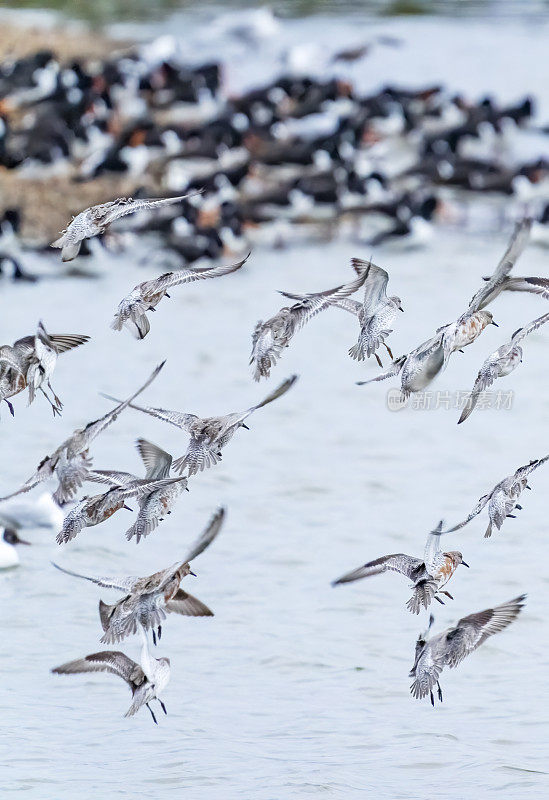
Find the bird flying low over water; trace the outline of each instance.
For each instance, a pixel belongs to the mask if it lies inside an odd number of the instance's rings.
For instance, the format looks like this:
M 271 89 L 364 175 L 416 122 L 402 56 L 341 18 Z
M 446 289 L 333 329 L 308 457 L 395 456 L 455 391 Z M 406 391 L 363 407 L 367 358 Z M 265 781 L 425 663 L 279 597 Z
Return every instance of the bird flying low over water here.
M 219 533 L 225 516 L 225 509 L 221 508 L 215 514 L 202 534 L 194 543 L 184 559 L 152 575 L 141 577 L 96 577 L 79 574 L 53 564 L 58 569 L 70 575 L 88 580 L 102 587 L 114 589 L 124 592 L 125 596 L 111 606 L 100 601 L 99 609 L 101 622 L 104 632 L 101 642 L 106 643 L 118 642 L 130 635 L 136 633 L 139 627 L 153 630 L 153 640 L 156 645 L 156 638 L 160 639 L 162 631 L 162 623 L 168 613 L 176 613 L 186 616 L 213 616 L 213 612 L 202 602 L 179 587 L 181 580 L 189 574 L 194 576 L 189 563 L 207 548 Z
M 364 298 L 362 303 L 349 298 L 335 300 L 333 304 L 342 309 L 356 315 L 361 326 L 358 342 L 348 351 L 351 358 L 361 361 L 374 354 L 379 365 L 383 366 L 379 356 L 376 351 L 383 344 L 392 360 L 393 355 L 385 340 L 392 331 L 391 326 L 397 315 L 397 311 L 403 311 L 400 298 L 396 296 L 388 297 L 386 292 L 389 276 L 385 270 L 375 265 L 353 257 L 351 264 L 360 276 L 363 271 L 367 270 L 367 277 L 364 286 Z
M 167 292 L 170 288 L 183 283 L 188 283 L 200 280 L 219 277 L 235 272 L 248 260 L 250 252 L 246 257 L 237 263 L 215 267 L 195 268 L 188 268 L 166 273 L 154 279 L 139 284 L 120 302 L 111 326 L 113 330 L 120 331 L 125 324 L 137 340 L 145 338 L 150 329 L 150 323 L 146 313 L 150 311 L 155 311 L 156 307 L 164 297 L 171 297 Z
M 298 375 L 294 375 L 287 379 L 261 402 L 240 413 L 234 413 L 223 416 L 201 418 L 194 414 L 166 410 L 161 408 L 143 407 L 130 403 L 130 407 L 148 414 L 188 432 L 190 436 L 190 440 L 186 454 L 173 462 L 173 469 L 181 474 L 186 468 L 189 476 L 215 465 L 221 460 L 222 455 L 221 451 L 232 438 L 236 431 L 242 427 L 247 428 L 245 421 L 252 413 L 282 396 L 293 386 L 297 379 Z M 105 395 L 109 399 L 119 402 L 115 398 Z
M 508 376 L 522 362 L 523 350 L 519 343 L 531 333 L 549 321 L 549 311 L 513 333 L 510 341 L 502 345 L 487 358 L 479 371 L 472 391 L 458 420 L 458 424 L 464 422 L 472 413 L 482 392 L 492 385 L 497 378 Z
M 444 351 L 442 341 L 442 335 L 440 333 L 422 343 L 415 349 L 397 359 L 382 373 L 373 378 L 355 383 L 360 386 L 375 382 L 379 382 L 400 375 L 401 385 L 401 394 L 404 399 L 408 398 L 411 393 L 420 391 L 428 386 L 441 371 L 444 363 Z
M 126 539 L 131 540 L 134 536 L 137 544 L 143 538 L 148 535 L 164 520 L 165 516 L 170 514 L 177 499 L 187 487 L 187 478 L 182 478 L 172 482 L 163 482 L 168 478 L 172 462 L 172 456 L 154 444 L 143 439 L 137 439 L 137 448 L 146 467 L 145 481 L 161 481 L 162 485 L 151 484 L 150 490 L 138 495 L 139 511 L 136 520 L 126 533 Z M 138 486 L 144 482 L 130 473 L 108 470 L 94 470 L 88 473 L 87 480 L 100 483 L 104 483 L 114 486 Z
M 336 579 L 331 585 L 337 585 L 350 582 L 388 571 L 394 571 L 404 575 L 412 581 L 413 595 L 407 603 L 408 610 L 415 614 L 419 614 L 422 607 L 427 608 L 430 604 L 433 598 L 444 604 L 439 595 L 441 593 L 453 599 L 449 592 L 443 588 L 451 578 L 459 565 L 470 566 L 464 562 L 461 552 L 456 551 L 442 552 L 440 546 L 440 536 L 434 534 L 442 532 L 442 520 L 435 532 L 429 534 L 425 545 L 424 558 L 420 559 L 401 553 L 384 556 L 368 563 Z
M 507 603 L 475 613 L 460 619 L 456 626 L 448 629 L 430 639 L 426 639 L 426 633 L 419 636 L 416 647 L 414 664 L 409 674 L 414 680 L 411 686 L 411 692 L 414 698 L 419 699 L 429 695 L 433 707 L 434 703 L 433 687 L 437 686 L 438 698 L 442 702 L 442 692 L 439 681 L 440 674 L 445 666 L 452 668 L 457 667 L 462 660 L 487 640 L 490 636 L 503 630 L 516 619 L 524 605 L 527 596 L 523 594 Z M 430 618 L 429 629 L 432 625 L 433 617 Z
M 281 292 L 283 296 L 299 301 L 290 306 L 283 308 L 267 321 L 259 321 L 256 325 L 252 337 L 252 351 L 249 364 L 253 366 L 255 380 L 259 381 L 261 377 L 269 377 L 271 368 L 275 365 L 281 356 L 284 348 L 288 346 L 292 338 L 307 322 L 319 313 L 332 306 L 338 301 L 349 296 L 362 287 L 367 279 L 369 264 L 365 264 L 365 269 L 361 271 L 355 280 L 323 292 L 300 295 Z
M 42 482 L 51 478 L 55 475 L 58 481 L 58 485 L 53 495 L 54 500 L 61 505 L 72 499 L 78 489 L 86 479 L 93 461 L 89 455 L 89 448 L 93 440 L 118 418 L 119 414 L 142 392 L 153 382 L 166 362 L 162 362 L 152 373 L 144 384 L 126 400 L 118 403 L 118 405 L 101 417 L 76 430 L 51 454 L 42 459 L 35 472 L 19 489 L 5 496 L 0 498 L 0 502 L 29 491 Z
M 507 517 L 515 518 L 513 513 L 515 509 L 521 510 L 522 506 L 518 504 L 521 493 L 526 489 L 532 488 L 528 485 L 528 476 L 549 459 L 549 455 L 540 459 L 536 459 L 523 466 L 518 468 L 514 474 L 503 479 L 489 492 L 480 498 L 477 504 L 465 520 L 445 531 L 439 533 L 451 533 L 464 527 L 473 519 L 488 505 L 489 523 L 484 538 L 491 537 L 493 525 L 499 531 Z
M 143 645 L 140 665 L 120 651 L 105 651 L 94 653 L 61 665 L 52 669 L 52 673 L 64 675 L 97 672 L 107 672 L 121 677 L 128 685 L 132 693 L 132 704 L 124 716 L 129 717 L 134 716 L 141 707 L 146 706 L 152 715 L 153 720 L 157 725 L 157 719 L 149 704 L 153 699 L 157 699 L 163 711 L 167 714 L 166 706 L 160 697 L 170 680 L 170 660 L 166 658 L 153 658 L 150 654 L 145 633 L 142 629 Z
M 186 482 L 186 478 L 173 478 L 162 480 L 141 480 L 137 479 L 127 485 L 115 485 L 101 495 L 85 496 L 70 510 L 63 523 L 62 530 L 58 533 L 56 540 L 58 544 L 65 544 L 75 538 L 79 532 L 86 527 L 90 527 L 100 524 L 110 517 L 117 511 L 123 508 L 132 511 L 125 501 L 131 497 L 146 498 L 153 492 L 160 490 L 164 490 L 174 484 Z
M 51 246 L 62 250 L 62 261 L 68 261 L 74 259 L 78 254 L 84 240 L 103 233 L 108 226 L 117 220 L 129 214 L 142 210 L 148 210 L 173 204 L 182 200 L 189 195 L 158 199 L 143 199 L 121 198 L 102 204 L 91 207 L 79 213 L 70 223 L 67 228 L 57 240 L 53 242 Z
M 528 243 L 531 226 L 531 219 L 526 219 L 516 225 L 505 253 L 494 272 L 478 290 L 471 300 L 467 309 L 456 322 L 439 328 L 437 333 L 443 333 L 443 343 L 445 358 L 444 364 L 446 365 L 451 354 L 472 343 L 482 332 L 487 325 L 491 324 L 498 325 L 494 322 L 492 312 L 482 310 L 497 297 L 505 287 L 505 283 L 511 270 Z
M 5 345 L 0 347 L 0 401 L 5 400 L 13 417 L 14 408 L 7 398 L 15 395 L 29 387 L 29 405 L 32 403 L 38 390 L 45 396 L 52 408 L 54 415 L 61 413 L 62 403 L 52 389 L 51 380 L 57 361 L 58 355 L 86 343 L 90 337 L 86 335 L 74 334 L 48 334 L 43 323 L 39 321 L 35 336 L 27 336 L 14 342 L 13 346 Z M 53 400 L 47 395 L 44 384 L 52 391 Z

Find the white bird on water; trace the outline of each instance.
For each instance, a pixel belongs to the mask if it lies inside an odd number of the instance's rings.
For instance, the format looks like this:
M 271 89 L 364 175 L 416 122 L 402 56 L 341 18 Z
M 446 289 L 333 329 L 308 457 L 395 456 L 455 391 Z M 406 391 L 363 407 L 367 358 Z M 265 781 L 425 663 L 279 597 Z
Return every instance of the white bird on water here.
M 16 545 L 30 545 L 30 542 L 24 540 L 19 537 L 17 532 L 11 528 L 5 528 L 0 541 L 0 569 L 9 569 L 18 566 L 20 562 L 18 552 L 17 554 Z

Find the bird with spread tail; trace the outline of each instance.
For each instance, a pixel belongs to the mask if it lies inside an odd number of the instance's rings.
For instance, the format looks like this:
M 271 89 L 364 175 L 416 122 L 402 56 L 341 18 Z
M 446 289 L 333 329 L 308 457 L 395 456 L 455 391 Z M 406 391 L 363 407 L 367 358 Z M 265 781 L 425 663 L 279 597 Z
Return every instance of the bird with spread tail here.
M 367 357 L 374 355 L 380 367 L 384 366 L 376 350 L 383 344 L 392 360 L 393 355 L 385 340 L 392 331 L 391 326 L 397 316 L 397 311 L 403 311 L 400 298 L 396 296 L 388 297 L 386 293 L 389 277 L 388 273 L 383 269 L 369 262 L 354 258 L 351 262 L 354 269 L 360 275 L 366 270 L 367 276 L 364 286 L 364 297 L 362 303 L 349 298 L 345 298 L 334 301 L 334 305 L 355 315 L 360 323 L 360 331 L 358 341 L 348 352 L 352 359 L 363 361 Z
M 191 571 L 190 562 L 207 548 L 219 533 L 225 517 L 225 509 L 221 508 L 214 515 L 201 535 L 194 543 L 184 559 L 152 575 L 141 577 L 98 577 L 82 575 L 53 564 L 58 569 L 70 575 L 90 581 L 102 587 L 122 591 L 126 595 L 111 606 L 100 600 L 99 609 L 101 623 L 104 633 L 101 643 L 109 643 L 118 642 L 137 632 L 138 628 L 152 629 L 154 644 L 162 635 L 162 623 L 168 613 L 175 613 L 186 616 L 213 616 L 213 612 L 203 603 L 192 595 L 180 588 L 180 582 L 187 575 L 196 575 Z
M 77 491 L 87 478 L 93 461 L 89 455 L 89 449 L 93 440 L 117 419 L 121 412 L 142 392 L 152 383 L 166 363 L 162 362 L 152 373 L 144 384 L 125 401 L 121 401 L 118 405 L 101 417 L 76 430 L 50 455 L 43 458 L 33 475 L 17 490 L 0 498 L 0 502 L 31 490 L 39 484 L 55 476 L 58 481 L 58 485 L 53 495 L 55 502 L 62 505 L 72 499 Z
M 150 322 L 147 316 L 147 312 L 155 311 L 157 306 L 164 297 L 170 297 L 167 290 L 182 283 L 188 283 L 200 280 L 220 277 L 237 271 L 245 264 L 249 257 L 249 253 L 244 259 L 236 263 L 216 267 L 194 268 L 188 268 L 166 273 L 154 279 L 139 284 L 120 302 L 111 326 L 114 331 L 121 331 L 124 324 L 137 339 L 144 339 L 150 330 Z
M 499 532 L 506 518 L 514 518 L 515 509 L 522 510 L 522 506 L 517 503 L 524 489 L 531 489 L 528 483 L 528 478 L 532 472 L 549 460 L 549 455 L 539 459 L 532 460 L 527 464 L 518 468 L 514 474 L 503 479 L 489 492 L 482 496 L 466 519 L 446 531 L 439 531 L 444 534 L 454 532 L 464 527 L 473 519 L 488 505 L 489 523 L 485 534 L 485 538 L 491 537 L 494 525 Z
M 50 245 L 55 248 L 61 249 L 62 261 L 69 261 L 73 259 L 79 254 L 83 241 L 103 233 L 109 225 L 123 217 L 141 210 L 149 210 L 166 206 L 179 202 L 189 196 L 188 195 L 159 199 L 143 199 L 121 198 L 102 204 L 93 206 L 86 209 L 73 218 L 67 228 L 58 239 Z
M 184 490 L 188 490 L 186 477 L 156 488 L 152 485 L 149 491 L 138 495 L 139 511 L 136 520 L 126 533 L 126 538 L 130 540 L 135 537 L 136 543 L 156 529 L 166 516 L 171 514 L 176 500 Z M 172 456 L 156 445 L 144 439 L 137 439 L 137 446 L 138 451 L 146 468 L 145 481 L 162 481 L 168 478 L 172 462 Z M 87 480 L 94 482 L 103 483 L 113 486 L 139 486 L 141 479 L 131 473 L 109 470 L 93 470 L 88 473 Z
M 463 423 L 472 413 L 482 393 L 493 384 L 497 378 L 505 377 L 515 370 L 518 365 L 522 363 L 523 351 L 520 342 L 530 334 L 549 321 L 549 311 L 513 333 L 510 341 L 502 345 L 487 358 L 479 370 L 473 389 L 468 398 L 457 424 Z
M 445 666 L 456 668 L 462 660 L 487 640 L 490 636 L 503 630 L 515 620 L 523 607 L 526 598 L 524 594 L 508 602 L 464 617 L 456 625 L 429 639 L 426 638 L 428 631 L 417 638 L 414 664 L 409 674 L 414 680 L 411 686 L 411 692 L 414 698 L 420 699 L 430 695 L 431 705 L 435 704 L 433 688 L 437 687 L 438 698 L 442 703 L 442 692 L 439 680 L 441 672 Z M 434 620 L 431 615 L 429 630 Z
M 135 715 L 140 708 L 145 706 L 149 709 L 154 723 L 158 724 L 155 714 L 149 704 L 153 699 L 157 699 L 163 711 L 167 715 L 167 708 L 160 696 L 166 688 L 170 679 L 170 659 L 165 657 L 157 659 L 151 656 L 145 632 L 141 629 L 143 640 L 140 665 L 120 651 L 105 651 L 94 653 L 61 665 L 52 669 L 52 673 L 65 675 L 98 672 L 106 672 L 116 675 L 124 680 L 130 688 L 132 695 L 132 704 L 124 716 L 129 717 Z
M 423 560 L 402 553 L 387 555 L 366 563 L 362 566 L 342 576 L 333 582 L 333 586 L 346 583 L 390 571 L 398 572 L 412 581 L 413 594 L 406 604 L 410 613 L 419 614 L 422 607 L 427 608 L 430 604 L 433 598 L 444 604 L 438 594 L 443 594 L 452 599 L 452 595 L 443 588 L 451 578 L 459 565 L 470 566 L 464 562 L 461 552 L 456 551 L 442 552 L 440 545 L 440 536 L 435 534 L 442 532 L 442 520 L 436 530 L 429 534 L 426 542 Z
M 35 336 L 27 336 L 15 341 L 13 345 L 0 346 L 0 401 L 4 399 L 13 417 L 14 409 L 8 399 L 29 387 L 29 405 L 32 403 L 38 390 L 45 396 L 52 408 L 54 415 L 61 413 L 62 403 L 52 389 L 51 380 L 57 361 L 58 355 L 81 345 L 89 341 L 90 336 L 77 334 L 48 334 L 43 323 L 39 321 Z M 47 394 L 44 384 L 52 391 L 53 401 Z
M 173 461 L 173 469 L 181 474 L 187 468 L 187 475 L 191 476 L 218 463 L 222 457 L 221 451 L 232 438 L 239 428 L 249 428 L 244 422 L 251 414 L 282 396 L 293 386 L 297 379 L 297 374 L 287 379 L 261 402 L 240 413 L 234 413 L 223 416 L 201 418 L 194 414 L 166 410 L 161 408 L 143 407 L 130 403 L 130 407 L 155 417 L 189 433 L 190 441 L 185 455 Z M 106 395 L 110 399 L 119 402 L 116 398 Z
M 252 351 L 249 364 L 253 367 L 254 378 L 257 382 L 263 377 L 268 378 L 272 367 L 276 364 L 293 337 L 308 321 L 340 300 L 348 297 L 362 287 L 367 279 L 369 264 L 365 264 L 365 269 L 361 271 L 356 279 L 350 282 L 322 292 L 307 294 L 292 294 L 285 292 L 281 292 L 282 296 L 298 301 L 291 306 L 282 307 L 273 317 L 266 321 L 260 321 L 256 324 L 252 337 Z

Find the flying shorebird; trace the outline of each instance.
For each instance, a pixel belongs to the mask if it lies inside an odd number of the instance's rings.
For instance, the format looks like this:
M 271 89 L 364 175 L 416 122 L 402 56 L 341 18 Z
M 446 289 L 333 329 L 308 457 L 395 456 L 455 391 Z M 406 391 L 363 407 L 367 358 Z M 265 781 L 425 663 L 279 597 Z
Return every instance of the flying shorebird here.
M 414 664 L 409 674 L 414 680 L 411 686 L 411 692 L 414 698 L 418 699 L 429 696 L 434 707 L 433 687 L 437 686 L 439 700 L 442 701 L 442 692 L 439 681 L 440 674 L 445 666 L 452 668 L 457 667 L 461 661 L 494 634 L 501 631 L 514 621 L 523 607 L 526 596 L 523 594 L 507 603 L 475 613 L 460 619 L 456 626 L 448 629 L 430 639 L 426 639 L 426 633 L 419 636 L 416 644 Z M 429 629 L 434 620 L 431 615 Z
M 177 499 L 187 487 L 187 478 L 182 478 L 177 481 L 156 488 L 152 485 L 150 490 L 138 496 L 139 508 L 137 519 L 126 533 L 126 537 L 129 541 L 135 536 L 137 544 L 143 538 L 148 535 L 164 520 L 165 516 L 170 514 Z M 154 444 L 143 439 L 137 439 L 137 448 L 146 467 L 145 481 L 161 481 L 168 478 L 172 462 L 172 456 L 168 453 Z M 126 486 L 139 485 L 140 479 L 130 473 L 106 470 L 93 470 L 88 474 L 87 479 L 94 482 L 105 483 L 115 486 Z
M 440 545 L 440 536 L 435 534 L 442 532 L 442 520 L 435 531 L 429 534 L 426 542 L 423 560 L 401 553 L 384 556 L 368 563 L 342 576 L 333 582 L 333 586 L 350 582 L 388 571 L 394 571 L 404 575 L 412 581 L 413 593 L 407 604 L 408 611 L 419 615 L 422 606 L 427 609 L 433 598 L 444 604 L 438 593 L 441 593 L 453 599 L 449 592 L 443 588 L 451 578 L 459 565 L 470 566 L 463 561 L 462 555 L 459 551 L 442 552 Z
M 62 404 L 53 391 L 50 381 L 55 367 L 58 355 L 81 345 L 90 340 L 90 336 L 77 334 L 48 334 L 42 322 L 38 322 L 36 335 L 24 337 L 14 342 L 13 346 L 7 345 L 0 347 L 0 400 L 5 400 L 13 417 L 14 408 L 7 398 L 19 393 L 29 386 L 29 405 L 33 402 L 37 389 L 42 392 L 52 407 L 54 415 L 61 412 Z M 54 401 L 50 399 L 45 390 L 43 384 L 47 385 L 52 392 Z
M 393 355 L 385 340 L 392 331 L 391 326 L 397 315 L 397 311 L 403 311 L 400 298 L 395 296 L 387 297 L 386 290 L 389 278 L 388 273 L 383 269 L 375 265 L 353 257 L 351 263 L 360 276 L 366 269 L 367 277 L 364 287 L 364 298 L 362 303 L 349 298 L 334 301 L 334 305 L 357 316 L 361 327 L 358 342 L 348 351 L 351 358 L 362 361 L 367 357 L 374 355 L 380 367 L 383 366 L 380 358 L 376 351 L 383 344 L 392 360 Z
M 175 484 L 184 482 L 186 486 L 186 478 L 173 478 L 162 480 L 145 480 L 136 479 L 126 486 L 114 485 L 103 494 L 83 497 L 70 511 L 64 520 L 62 530 L 56 535 L 56 540 L 59 545 L 67 543 L 76 537 L 78 533 L 86 527 L 96 526 L 112 516 L 117 511 L 123 508 L 132 511 L 125 501 L 131 497 L 146 498 L 153 492 L 165 490 Z
M 53 495 L 54 499 L 60 506 L 70 500 L 86 479 L 91 467 L 92 461 L 89 455 L 89 448 L 93 440 L 118 418 L 121 412 L 142 392 L 152 383 L 163 367 L 165 362 L 162 362 L 153 372 L 144 384 L 126 400 L 121 402 L 105 415 L 76 430 L 51 454 L 42 459 L 35 472 L 19 489 L 1 498 L 1 502 L 17 495 L 30 491 L 40 483 L 56 476 L 58 481 L 58 485 Z
M 493 525 L 500 530 L 506 517 L 514 518 L 513 510 L 521 510 L 522 506 L 517 503 L 523 490 L 532 488 L 528 485 L 528 476 L 535 470 L 549 459 L 549 455 L 540 459 L 532 460 L 528 464 L 518 468 L 514 474 L 503 479 L 489 492 L 480 498 L 477 504 L 465 520 L 445 531 L 440 533 L 451 533 L 464 527 L 488 505 L 489 523 L 484 538 L 491 537 Z
M 132 693 L 132 704 L 124 716 L 131 717 L 144 705 L 148 708 L 156 725 L 156 717 L 149 704 L 152 700 L 157 699 L 163 711 L 167 714 L 166 707 L 160 696 L 170 681 L 170 659 L 164 657 L 158 659 L 151 657 L 145 632 L 142 630 L 143 642 L 140 665 L 120 651 L 105 651 L 94 653 L 59 666 L 50 670 L 56 674 L 71 674 L 95 672 L 109 672 L 122 678 L 128 685 Z
M 411 393 L 420 391 L 427 387 L 441 371 L 444 363 L 444 353 L 441 334 L 440 333 L 422 343 L 414 350 L 398 358 L 382 373 L 373 378 L 355 383 L 360 386 L 375 382 L 382 381 L 400 374 L 401 386 L 401 394 L 404 399 L 408 398 Z
M 294 335 L 311 319 L 319 313 L 332 306 L 339 300 L 346 298 L 363 286 L 368 275 L 368 264 L 354 281 L 322 292 L 302 295 L 280 292 L 283 296 L 299 301 L 288 307 L 284 307 L 266 322 L 260 321 L 256 324 L 252 337 L 252 351 L 249 364 L 253 366 L 255 380 L 259 381 L 261 377 L 269 377 L 271 368 L 275 365 L 282 354 L 283 349 L 288 346 Z
M 477 291 L 471 300 L 467 309 L 455 322 L 440 328 L 436 331 L 443 334 L 443 345 L 445 357 L 444 363 L 445 367 L 452 352 L 460 351 L 477 339 L 488 324 L 498 325 L 494 322 L 492 313 L 483 309 L 497 297 L 503 290 L 509 274 L 518 258 L 525 248 L 528 242 L 531 228 L 531 219 L 526 219 L 516 225 L 507 248 L 495 271 Z
M 184 559 L 157 573 L 144 577 L 95 577 L 82 575 L 63 568 L 54 563 L 56 568 L 70 575 L 88 580 L 102 587 L 115 589 L 124 592 L 125 596 L 112 605 L 108 605 L 100 600 L 99 609 L 101 622 L 104 634 L 100 642 L 107 643 L 117 642 L 136 632 L 139 626 L 153 630 L 153 643 L 161 637 L 163 621 L 168 613 L 176 613 L 187 616 L 213 616 L 213 612 L 198 599 L 179 588 L 180 581 L 187 575 L 196 575 L 191 570 L 189 563 L 207 548 L 219 532 L 226 512 L 222 507 L 215 514 L 202 534 L 194 543 Z
M 298 379 L 296 374 L 287 379 L 261 402 L 240 413 L 234 413 L 223 416 L 201 418 L 194 414 L 166 410 L 161 408 L 143 407 L 130 403 L 130 407 L 148 414 L 186 431 L 190 434 L 190 441 L 185 455 L 173 461 L 173 469 L 181 473 L 187 468 L 189 477 L 218 463 L 221 459 L 222 455 L 221 451 L 232 438 L 236 431 L 242 427 L 248 429 L 244 422 L 252 413 L 284 395 Z M 116 402 L 120 402 L 109 395 L 103 395 Z
M 513 333 L 510 341 L 502 345 L 487 358 L 479 370 L 473 389 L 458 420 L 458 424 L 464 422 L 472 413 L 482 392 L 486 390 L 498 378 L 507 376 L 522 362 L 523 350 L 519 343 L 531 333 L 549 321 L 549 311 Z
M 241 268 L 248 259 L 251 253 L 237 263 L 215 267 L 197 268 L 189 268 L 166 273 L 157 278 L 138 284 L 120 303 L 111 326 L 113 330 L 120 331 L 125 324 L 137 339 L 144 339 L 150 329 L 150 323 L 147 315 L 147 311 L 155 311 L 157 306 L 164 297 L 171 297 L 166 291 L 174 286 L 184 283 L 189 283 L 197 280 L 220 277 L 234 272 Z
M 77 256 L 84 240 L 103 233 L 108 226 L 117 220 L 129 214 L 142 210 L 146 210 L 166 206 L 180 201 L 189 195 L 160 199 L 143 199 L 121 198 L 102 204 L 90 207 L 83 211 L 73 218 L 66 230 L 62 234 L 51 246 L 62 250 L 62 261 L 69 261 Z

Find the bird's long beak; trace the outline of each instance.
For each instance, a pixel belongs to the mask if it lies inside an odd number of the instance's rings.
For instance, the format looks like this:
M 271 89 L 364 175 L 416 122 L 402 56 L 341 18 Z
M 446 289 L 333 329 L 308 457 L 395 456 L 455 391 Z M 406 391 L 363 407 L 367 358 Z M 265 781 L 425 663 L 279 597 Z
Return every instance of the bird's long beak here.
M 467 563 L 462 560 L 461 564 L 466 567 L 469 568 L 471 567 L 467 564 Z
M 496 323 L 496 322 L 492 320 L 491 323 L 493 325 L 497 327 L 499 327 L 498 323 Z
M 244 423 L 242 423 L 241 426 L 242 427 L 246 429 L 246 430 L 250 430 L 248 426 Z
M 189 574 L 195 577 L 197 577 L 196 573 L 195 573 L 191 571 L 189 571 Z
M 404 308 L 403 310 L 402 306 L 399 306 L 399 310 L 402 312 L 404 312 Z
M 16 544 L 20 544 L 30 546 L 32 543 L 26 540 L 24 540 L 18 537 Z
M 130 508 L 130 507 L 125 504 L 122 507 L 122 508 L 131 512 L 134 510 Z

